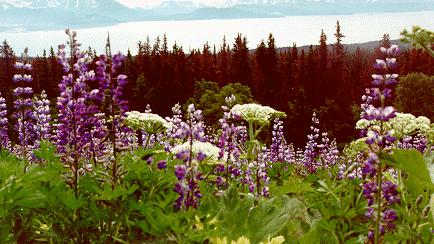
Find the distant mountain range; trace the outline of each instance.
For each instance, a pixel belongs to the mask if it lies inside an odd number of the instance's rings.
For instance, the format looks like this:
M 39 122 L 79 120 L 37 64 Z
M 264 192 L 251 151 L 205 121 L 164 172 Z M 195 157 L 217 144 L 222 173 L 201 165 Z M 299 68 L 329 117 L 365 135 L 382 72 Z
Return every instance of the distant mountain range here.
M 129 8 L 122 4 L 122 0 L 0 0 L 0 32 L 15 32 L 37 30 L 48 30 L 70 28 L 81 28 L 103 26 L 132 21 L 161 20 L 223 19 L 280 17 L 298 15 L 323 15 L 346 14 L 392 12 L 434 11 L 434 0 L 302 0 L 233 0 L 219 1 L 208 5 L 198 1 L 178 0 L 164 0 L 159 5 L 152 8 Z

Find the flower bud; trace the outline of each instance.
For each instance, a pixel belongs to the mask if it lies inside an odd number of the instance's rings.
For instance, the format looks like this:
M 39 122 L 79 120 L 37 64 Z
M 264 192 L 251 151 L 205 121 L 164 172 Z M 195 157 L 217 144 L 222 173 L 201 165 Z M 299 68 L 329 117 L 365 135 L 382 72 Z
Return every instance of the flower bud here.
M 429 205 L 425 206 L 425 207 L 422 212 L 422 217 L 426 219 L 427 218 L 430 211 L 430 206 Z
M 416 206 L 419 206 L 421 203 L 423 199 L 422 195 L 419 195 L 416 200 Z

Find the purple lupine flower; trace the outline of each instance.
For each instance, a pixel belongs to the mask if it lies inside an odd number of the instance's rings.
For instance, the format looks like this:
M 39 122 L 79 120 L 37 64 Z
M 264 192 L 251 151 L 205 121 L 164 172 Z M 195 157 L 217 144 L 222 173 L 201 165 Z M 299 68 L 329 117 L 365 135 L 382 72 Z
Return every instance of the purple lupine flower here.
M 93 163 L 101 163 L 103 164 L 107 162 L 109 158 L 107 151 L 108 146 L 105 139 L 108 135 L 108 131 L 106 123 L 105 115 L 100 109 L 103 105 L 104 92 L 97 89 L 90 90 L 89 87 L 94 83 L 99 81 L 96 73 L 92 70 L 89 70 L 83 62 L 89 57 L 85 55 L 81 55 L 81 64 L 74 66 L 79 68 L 84 72 L 82 78 L 84 82 L 78 84 L 83 91 L 84 100 L 86 105 L 83 112 L 82 117 L 83 123 L 81 124 L 80 131 L 83 135 L 84 140 L 84 156 L 88 159 L 92 159 Z
M 320 134 L 320 130 L 317 127 L 319 123 L 319 119 L 317 118 L 316 113 L 313 113 L 312 119 L 311 134 L 308 135 L 308 140 L 306 144 L 305 149 L 301 155 L 299 155 L 297 160 L 299 165 L 303 165 L 305 169 L 308 173 L 314 173 L 320 168 L 326 169 L 336 164 L 338 159 L 339 152 L 335 141 L 334 139 L 331 143 L 326 132 Z
M 18 135 L 18 143 L 13 150 L 18 154 L 20 154 L 23 159 L 31 159 L 31 153 L 34 148 L 35 133 L 34 132 L 34 122 L 33 103 L 32 99 L 33 91 L 31 87 L 26 87 L 27 83 L 33 80 L 31 76 L 25 73 L 31 70 L 31 65 L 28 61 L 28 49 L 26 48 L 23 54 L 23 62 L 18 62 L 15 64 L 18 74 L 14 76 L 13 80 L 17 85 L 13 92 L 15 97 L 14 106 L 14 111 L 12 118 L 16 120 L 15 129 Z
M 188 166 L 190 156 L 188 159 L 183 161 L 186 164 L 175 166 L 175 174 L 178 180 L 175 186 L 174 191 L 178 193 L 178 198 L 175 203 L 174 207 L 177 209 L 185 208 L 187 209 L 191 207 L 196 208 L 199 203 L 199 199 L 203 196 L 200 194 L 200 190 L 197 184 L 198 181 L 203 179 L 201 173 L 197 170 L 197 165 L 192 165 Z
M 221 173 L 225 171 L 225 166 L 222 164 L 217 164 L 215 168 L 216 172 L 217 172 Z
M 430 148 L 428 147 L 429 143 L 426 137 L 419 133 L 413 136 L 405 136 L 402 140 L 397 142 L 397 147 L 407 149 L 415 149 L 421 152 L 421 153 L 425 153 L 427 151 L 433 151 L 434 147 Z
M 49 140 L 52 138 L 51 131 L 51 127 L 50 122 L 52 121 L 50 111 L 49 103 L 50 103 L 44 90 L 42 92 L 39 97 L 37 97 L 34 103 L 35 124 L 34 127 L 36 138 L 36 140 L 38 143 L 43 140 Z
M 160 169 L 165 169 L 167 166 L 167 161 L 163 160 L 160 160 L 157 164 L 157 168 Z
M 363 193 L 366 200 L 367 198 L 368 202 L 368 206 L 369 206 L 373 205 L 374 201 L 375 194 L 376 194 L 378 190 L 377 188 L 377 184 L 374 182 L 370 181 L 370 182 L 364 184 L 363 187 Z
M 385 227 L 389 230 L 391 230 L 395 229 L 395 225 L 396 226 L 394 222 L 398 219 L 397 215 L 395 210 L 391 209 L 388 209 L 383 212 L 383 223 L 385 223 Z
M 111 160 L 112 162 L 112 171 L 117 173 L 117 151 L 127 146 L 130 138 L 135 137 L 134 133 L 123 124 L 123 119 L 128 109 L 128 103 L 124 95 L 124 90 L 127 83 L 127 76 L 118 73 L 118 68 L 121 67 L 125 57 L 120 52 L 112 56 L 110 40 L 108 37 L 106 48 L 106 54 L 100 56 L 98 61 L 96 63 L 96 69 L 95 78 L 99 85 L 99 95 L 97 100 L 104 101 L 106 105 L 104 113 L 112 119 L 109 127 L 109 131 L 112 154 Z
M 344 179 L 346 178 L 350 180 L 357 179 L 362 179 L 363 175 L 362 174 L 362 167 L 361 167 L 364 163 L 366 161 L 363 152 L 359 152 L 355 157 L 347 161 L 344 158 L 343 162 L 345 162 L 338 165 L 339 170 L 338 175 L 339 179 Z
M 169 152 L 174 145 L 175 139 L 177 137 L 176 132 L 180 129 L 182 120 L 182 114 L 181 107 L 178 103 L 172 107 L 172 117 L 168 117 L 164 118 L 171 124 L 171 129 L 167 131 L 167 137 L 170 138 L 170 141 L 168 140 L 165 141 L 164 144 L 165 151 Z
M 257 194 L 265 197 L 269 197 L 269 190 L 268 185 L 270 181 L 270 179 L 268 176 L 268 171 L 269 169 L 267 153 L 265 151 L 261 153 L 260 153 L 257 158 L 255 168 L 256 166 L 256 173 L 255 177 L 256 183 Z
M 255 160 L 248 162 L 244 162 L 246 163 L 246 167 L 243 172 L 243 174 L 240 181 L 242 185 L 248 187 L 248 191 L 256 196 L 269 197 L 269 190 L 268 186 L 270 179 L 268 176 L 268 171 L 270 168 L 267 150 L 266 148 L 263 148 L 261 152 L 257 156 Z M 241 174 L 241 170 L 237 172 L 232 172 L 232 174 L 237 175 Z
M 71 155 L 79 156 L 76 154 L 87 155 L 83 150 L 89 142 L 86 123 L 88 122 L 87 117 L 86 92 L 85 73 L 81 73 L 83 63 L 79 66 L 74 64 L 74 72 L 64 76 L 59 85 L 60 95 L 57 100 L 57 107 L 59 111 L 57 130 L 57 137 L 56 135 L 58 151 L 66 158 Z M 78 59 L 78 57 L 71 57 L 71 59 Z M 71 47 L 73 51 L 78 49 Z
M 317 144 L 317 140 L 320 136 L 319 131 L 319 129 L 315 126 L 319 124 L 319 121 L 317 117 L 316 117 L 316 113 L 313 113 L 312 120 L 313 125 L 310 128 L 312 133 L 308 135 L 308 141 L 305 147 L 304 154 L 304 158 L 302 163 L 309 173 L 313 173 L 317 170 L 317 165 L 316 158 L 318 154 L 319 153 L 314 150 L 317 148 L 318 142 Z
M 366 161 L 362 168 L 362 174 L 365 176 L 374 177 L 376 174 L 379 161 L 377 154 L 370 152 Z
M 176 158 L 180 160 L 187 161 L 189 160 L 189 151 L 184 150 L 179 152 L 175 155 Z
M 65 45 L 59 45 L 58 60 L 67 74 L 65 74 L 59 84 L 60 94 L 57 99 L 58 116 L 55 139 L 58 151 L 62 156 L 64 163 L 71 169 L 72 177 L 68 179 L 68 182 L 74 189 L 76 196 L 78 196 L 78 179 L 80 174 L 93 169 L 88 160 L 81 160 L 82 156 L 89 160 L 89 145 L 92 145 L 89 135 L 89 117 L 87 104 L 88 94 L 86 81 L 93 79 L 94 75 L 93 71 L 89 71 L 87 67 L 93 60 L 87 53 L 80 50 L 80 45 L 76 39 L 76 32 L 71 32 L 69 29 L 65 31 L 69 38 L 68 45 L 70 49 L 70 55 L 69 60 L 66 58 Z
M 390 205 L 401 202 L 400 201 L 398 189 L 398 185 L 389 180 L 382 182 L 382 189 L 383 197 L 387 202 Z
M 368 219 L 372 219 L 375 215 L 374 214 L 374 209 L 372 207 L 368 207 L 368 209 L 365 213 L 365 217 L 370 218 Z
M 207 157 L 204 152 L 198 152 L 195 158 L 193 155 L 193 141 L 205 141 L 205 134 L 203 126 L 201 111 L 195 109 L 194 105 L 188 105 L 187 116 L 187 122 L 181 121 L 176 131 L 173 135 L 175 138 L 186 139 L 189 144 L 189 148 L 185 150 L 180 151 L 175 155 L 177 159 L 182 160 L 183 164 L 175 166 L 175 174 L 179 181 L 176 185 L 174 190 L 179 194 L 179 196 L 174 205 L 175 209 L 180 209 L 184 208 L 187 209 L 191 207 L 196 208 L 199 203 L 199 199 L 202 198 L 197 182 L 203 179 L 202 174 L 198 168 L 198 164 Z
M 199 161 L 203 161 L 206 157 L 207 155 L 205 153 L 201 152 L 199 152 L 197 156 L 197 160 Z
M 187 109 L 188 115 L 188 120 L 187 122 L 181 121 L 177 130 L 174 135 L 175 138 L 184 139 L 188 138 L 192 138 L 193 140 L 197 140 L 203 142 L 207 141 L 206 140 L 205 135 L 205 131 L 203 122 L 201 121 L 202 117 L 202 111 L 200 110 L 196 110 L 193 104 L 190 104 Z
M 294 150 L 292 146 L 293 145 L 288 145 L 284 137 L 283 128 L 283 122 L 277 118 L 275 118 L 274 121 L 273 129 L 272 134 L 272 143 L 269 150 L 269 157 L 272 163 L 273 162 L 280 162 L 280 163 L 292 161 L 294 156 Z
M 223 182 L 223 178 L 218 178 L 221 179 L 216 185 L 223 187 L 227 187 L 229 179 L 235 178 L 241 174 L 238 174 L 241 166 L 239 161 L 240 159 L 241 152 L 238 147 L 238 143 L 240 143 L 238 139 L 240 132 L 240 128 L 233 123 L 229 122 L 230 120 L 235 118 L 229 107 L 235 103 L 235 96 L 231 96 L 225 98 L 227 105 L 222 107 L 224 114 L 222 118 L 219 121 L 222 131 L 218 139 L 218 145 L 220 149 L 219 155 L 219 159 L 224 160 L 226 165 L 220 164 L 216 167 L 217 173 L 223 173 L 225 177 Z
M 1 96 L 1 92 L 0 95 L 0 150 L 3 149 L 10 150 L 11 145 L 10 142 L 8 132 L 8 125 L 7 112 L 7 108 L 5 99 Z
M 318 144 L 320 159 L 322 162 L 322 166 L 323 168 L 327 168 L 336 165 L 338 160 L 338 156 L 339 152 L 337 148 L 337 144 L 335 138 L 332 142 L 328 137 L 328 133 L 324 131 L 321 135 L 321 142 L 322 142 L 319 146 Z
M 386 230 L 392 230 L 395 226 L 393 222 L 397 219 L 395 211 L 387 207 L 399 202 L 397 185 L 390 181 L 383 181 L 383 166 L 377 155 L 383 152 L 384 148 L 392 143 L 396 140 L 393 136 L 392 132 L 384 130 L 383 123 L 396 116 L 396 110 L 391 106 L 386 106 L 386 99 L 391 98 L 392 91 L 391 87 L 396 84 L 398 75 L 391 72 L 395 69 L 397 65 L 395 56 L 400 52 L 396 45 L 393 45 L 389 48 L 382 47 L 381 50 L 385 58 L 376 60 L 374 67 L 377 73 L 372 75 L 373 80 L 371 83 L 373 87 L 369 91 L 370 103 L 363 106 L 362 118 L 379 122 L 382 126 L 371 126 L 361 134 L 366 137 L 365 141 L 370 150 L 366 161 L 362 168 L 362 173 L 365 177 L 365 182 L 363 186 L 364 195 L 370 206 L 377 202 L 374 214 L 367 212 L 367 216 L 371 216 L 375 223 L 375 228 L 368 233 L 368 238 L 373 240 L 375 236 L 375 242 L 379 242 L 380 235 L 384 234 Z M 383 219 L 379 216 L 382 211 Z
M 365 110 L 365 114 L 363 117 L 364 119 L 371 120 L 385 121 L 385 122 L 391 119 L 392 118 L 396 117 L 396 110 L 391 106 L 377 108 L 371 105 Z

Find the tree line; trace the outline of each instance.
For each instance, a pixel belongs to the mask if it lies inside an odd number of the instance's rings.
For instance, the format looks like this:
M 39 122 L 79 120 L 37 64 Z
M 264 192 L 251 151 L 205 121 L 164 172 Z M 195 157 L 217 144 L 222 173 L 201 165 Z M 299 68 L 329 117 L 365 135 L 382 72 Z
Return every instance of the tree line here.
M 152 43 L 149 38 L 138 42 L 138 54 L 134 56 L 128 50 L 126 61 L 122 68 L 129 81 L 125 92 L 132 110 L 144 111 L 149 103 L 154 112 L 163 115 L 170 114 L 172 106 L 177 103 L 183 104 L 193 97 L 197 97 L 207 87 L 194 85 L 199 81 L 215 82 L 210 91 L 214 92 L 217 86 L 221 88 L 234 83 L 241 83 L 236 87 L 249 87 L 255 102 L 271 106 L 286 113 L 285 132 L 287 139 L 301 146 L 309 129 L 312 112 L 316 112 L 321 122 L 321 129 L 327 131 L 340 142 L 345 142 L 356 137 L 357 133 L 353 127 L 354 123 L 358 118 L 360 99 L 371 82 L 372 64 L 379 55 L 378 51 L 358 48 L 354 51 L 346 48 L 342 43 L 344 36 L 337 21 L 336 30 L 331 40 L 321 31 L 318 45 L 312 45 L 307 48 L 299 48 L 294 44 L 288 48 L 277 48 L 272 34 L 265 40 L 261 41 L 254 50 L 249 50 L 247 37 L 241 34 L 237 35 L 233 45 L 229 45 L 225 37 L 219 47 L 204 44 L 203 48 L 184 51 L 183 47 L 176 44 L 169 46 L 166 36 L 156 38 Z M 58 84 L 62 76 L 62 70 L 56 59 L 56 51 L 52 47 L 40 56 L 32 57 L 34 81 L 32 85 L 36 94 L 45 90 L 55 111 L 55 99 L 59 95 Z M 14 64 L 19 58 L 5 39 L 0 48 L 0 93 L 6 98 L 9 108 L 13 106 L 12 93 L 13 87 L 12 78 L 15 73 Z M 416 72 L 421 72 L 429 75 L 433 74 L 433 59 L 423 51 L 414 49 L 402 50 L 398 59 L 400 75 Z M 390 45 L 389 35 L 384 35 L 380 45 L 386 47 Z M 96 59 L 96 53 L 89 48 L 90 54 Z

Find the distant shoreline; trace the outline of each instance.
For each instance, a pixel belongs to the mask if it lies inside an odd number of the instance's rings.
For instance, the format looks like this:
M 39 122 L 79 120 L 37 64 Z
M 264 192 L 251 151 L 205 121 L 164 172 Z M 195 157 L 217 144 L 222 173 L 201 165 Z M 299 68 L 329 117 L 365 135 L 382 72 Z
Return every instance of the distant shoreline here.
M 431 20 L 434 15 L 434 11 L 421 11 L 417 12 L 407 12 L 372 14 L 374 13 L 343 15 L 293 16 L 269 18 L 231 19 L 205 20 L 178 20 L 156 21 L 138 21 L 123 23 L 102 27 L 79 28 L 69 27 L 78 32 L 78 39 L 82 44 L 83 48 L 92 47 L 99 53 L 104 52 L 103 48 L 108 32 L 111 38 L 113 50 L 119 50 L 125 53 L 130 50 L 133 55 L 137 53 L 137 45 L 139 41 L 145 42 L 148 35 L 152 44 L 158 36 L 162 42 L 163 34 L 167 34 L 169 49 L 176 42 L 178 47 L 182 45 L 184 52 L 194 49 L 202 49 L 204 44 L 208 43 L 212 50 L 214 45 L 219 49 L 225 36 L 227 45 L 233 45 L 234 39 L 239 32 L 247 37 L 249 49 L 255 49 L 260 42 L 268 37 L 271 32 L 275 36 L 277 47 L 288 47 L 296 43 L 298 47 L 313 45 L 317 45 L 322 29 L 327 36 L 329 44 L 333 43 L 333 34 L 335 30 L 336 21 L 340 21 L 344 36 L 343 44 L 364 43 L 380 40 L 384 34 L 390 34 L 390 39 L 394 40 L 399 39 L 400 32 L 405 28 L 411 29 L 414 24 L 430 30 L 434 29 L 434 24 Z M 10 45 L 17 53 L 21 53 L 25 46 L 29 48 L 30 56 L 41 55 L 44 49 L 49 50 L 52 46 L 55 50 L 58 44 L 66 42 L 66 36 L 63 28 L 59 30 L 48 30 L 17 32 L 0 32 L 0 41 L 7 40 Z
M 50 26 L 50 25 L 38 27 L 33 27 L 27 28 L 23 26 L 2 26 L 0 21 L 0 34 L 5 33 L 13 33 L 11 34 L 24 33 L 36 32 L 45 31 L 62 31 L 68 28 L 76 30 L 88 29 L 95 28 L 105 28 L 112 27 L 123 24 L 131 23 L 148 22 L 148 23 L 155 22 L 187 21 L 200 21 L 217 20 L 215 21 L 224 20 L 241 20 L 264 19 L 283 19 L 289 17 L 301 17 L 324 16 L 363 16 L 383 14 L 400 14 L 423 13 L 433 13 L 433 19 L 434 17 L 434 10 L 424 10 L 420 11 L 409 11 L 405 12 L 399 11 L 370 12 L 362 13 L 351 13 L 345 14 L 339 13 L 317 14 L 299 14 L 280 16 L 272 16 L 250 17 L 243 17 L 221 18 L 185 18 L 187 17 L 182 18 L 178 16 L 164 18 L 143 20 L 123 21 L 113 22 L 108 24 L 102 23 L 90 24 L 76 25 L 72 24 L 67 26 Z

